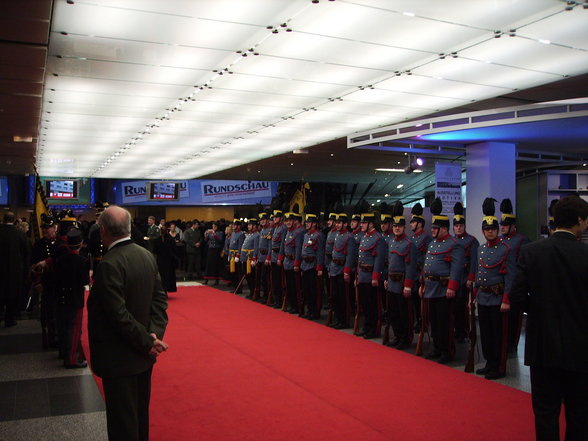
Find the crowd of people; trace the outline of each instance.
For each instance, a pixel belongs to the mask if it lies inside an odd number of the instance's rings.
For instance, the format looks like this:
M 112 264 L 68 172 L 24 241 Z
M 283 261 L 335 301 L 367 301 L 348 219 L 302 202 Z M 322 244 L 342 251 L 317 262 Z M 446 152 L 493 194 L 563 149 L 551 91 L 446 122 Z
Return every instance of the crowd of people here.
M 453 360 L 457 343 L 468 341 L 479 325 L 481 349 L 486 364 L 474 372 L 490 380 L 506 376 L 507 353 L 517 350 L 525 310 L 529 314 L 526 361 L 531 367 L 535 415 L 542 415 L 537 431 L 553 433 L 559 411 L 558 403 L 567 400 L 567 407 L 583 414 L 586 399 L 578 399 L 576 390 L 587 390 L 584 369 L 588 354 L 577 347 L 584 346 L 586 296 L 575 294 L 576 281 L 585 279 L 586 247 L 580 240 L 588 224 L 588 204 L 577 196 L 570 196 L 550 206 L 549 234 L 556 242 L 538 241 L 527 247 L 528 239 L 517 231 L 513 206 L 507 198 L 500 203 L 501 218 L 495 217 L 495 200 L 487 197 L 481 210 L 483 244 L 466 231 L 464 210 L 459 202 L 453 208 L 453 219 L 443 214 L 439 198 L 431 204 L 432 222 L 428 230 L 420 203 L 412 207 L 410 220 L 404 217 L 404 208 L 399 201 L 388 212 L 330 213 L 322 220 L 318 213 L 270 210 L 244 220 L 202 222 L 158 221 L 150 215 L 144 228 L 131 224 L 130 239 L 153 254 L 163 293 L 176 292 L 176 273 L 181 268 L 186 278 L 226 284 L 238 295 L 248 289 L 247 298 L 311 320 L 320 319 L 322 309 L 327 311 L 327 325 L 337 329 L 353 328 L 353 333 L 368 340 L 382 336 L 384 345 L 399 349 L 409 349 L 417 336 L 416 354 L 444 364 Z M 80 340 L 85 287 L 106 255 L 99 219 L 102 209 L 97 212 L 98 223 L 84 226 L 68 209 L 56 216 L 42 215 L 42 237 L 33 244 L 27 234 L 28 224 L 8 211 L 0 225 L 1 258 L 0 291 L 5 327 L 14 326 L 21 310 L 39 307 L 44 348 L 56 347 L 67 369 L 87 366 Z M 576 332 L 562 325 L 562 317 L 551 312 L 564 307 L 569 321 L 576 323 Z M 428 352 L 423 355 L 423 335 L 430 329 L 432 343 Z M 564 302 L 551 294 L 564 286 Z M 563 340 L 575 346 L 575 355 L 570 357 Z M 545 353 L 546 347 L 558 354 L 557 360 Z M 570 260 L 565 251 L 581 257 Z M 568 430 L 586 430 L 581 424 Z M 570 376 L 578 381 L 568 385 Z M 579 274 L 568 274 L 570 267 Z

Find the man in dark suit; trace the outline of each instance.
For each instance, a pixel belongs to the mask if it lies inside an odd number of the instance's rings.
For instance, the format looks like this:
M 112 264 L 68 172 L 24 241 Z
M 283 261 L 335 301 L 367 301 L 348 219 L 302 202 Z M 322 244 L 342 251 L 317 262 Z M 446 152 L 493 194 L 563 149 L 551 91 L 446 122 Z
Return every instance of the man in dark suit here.
M 577 196 L 568 196 L 559 201 L 553 208 L 556 231 L 547 239 L 532 243 L 522 247 L 518 263 L 518 268 L 510 295 L 510 301 L 523 304 L 528 314 L 526 329 L 525 364 L 530 366 L 533 408 L 535 416 L 536 440 L 541 441 L 559 440 L 559 417 L 562 401 L 565 407 L 566 423 L 566 441 L 588 441 L 588 246 L 578 241 L 588 225 L 588 203 Z
M 5 305 L 6 307 L 4 317 L 6 327 L 17 325 L 16 318 L 19 312 L 19 301 L 25 285 L 24 284 L 28 269 L 28 263 L 30 255 L 30 244 L 24 232 L 14 225 L 16 218 L 15 214 L 11 212 L 7 212 L 3 217 L 4 223 L 0 225 L 0 248 L 2 251 L 0 254 L 0 312 Z
M 149 436 L 149 404 L 152 368 L 156 357 L 168 347 L 162 340 L 167 323 L 167 296 L 161 285 L 161 281 L 155 259 L 151 253 L 130 240 L 131 226 L 131 214 L 121 207 L 111 206 L 101 214 L 99 220 L 101 239 L 107 251 L 97 270 L 88 302 L 88 326 L 92 369 L 97 376 L 102 377 L 106 406 L 109 441 L 147 441 Z

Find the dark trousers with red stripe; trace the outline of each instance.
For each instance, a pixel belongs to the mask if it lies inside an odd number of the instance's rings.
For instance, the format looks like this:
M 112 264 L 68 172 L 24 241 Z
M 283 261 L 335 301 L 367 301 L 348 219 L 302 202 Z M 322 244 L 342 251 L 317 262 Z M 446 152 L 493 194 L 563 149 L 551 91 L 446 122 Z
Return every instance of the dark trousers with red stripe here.
M 446 297 L 428 299 L 430 310 L 430 320 L 432 336 L 435 349 L 448 356 L 453 357 L 455 353 L 454 338 L 451 338 L 453 334 L 453 324 L 451 318 L 451 301 Z
M 85 357 L 81 343 L 82 323 L 83 307 L 77 308 L 61 299 L 58 306 L 58 324 L 60 348 L 60 355 L 63 359 L 65 365 L 72 365 L 85 360 Z
M 359 283 L 358 287 L 359 295 L 359 299 L 364 316 L 365 322 L 364 326 L 365 334 L 372 335 L 374 336 L 379 334 L 377 327 L 378 317 L 378 308 L 377 287 L 373 287 L 371 283 Z
M 478 304 L 478 312 L 480 331 L 480 337 L 482 348 L 482 352 L 488 366 L 492 371 L 499 371 L 500 362 L 502 357 L 502 344 L 503 340 L 502 329 L 502 325 L 503 315 L 500 311 L 500 305 L 492 306 L 487 306 Z
M 276 263 L 271 263 L 271 274 L 272 294 L 275 308 L 279 308 L 282 306 L 283 288 L 283 268 Z
M 301 271 L 302 287 L 302 291 L 304 300 L 308 313 L 311 318 L 318 319 L 319 317 L 319 313 L 317 305 L 317 273 L 316 268 L 312 268 L 312 269 Z
M 411 344 L 414 336 L 413 312 L 412 299 L 404 297 L 403 293 L 397 293 L 391 292 L 388 297 L 390 301 L 388 307 L 388 311 L 390 315 L 391 324 L 394 334 L 402 343 Z
M 342 273 L 338 275 L 329 277 L 332 306 L 334 310 L 335 320 L 336 323 L 348 327 L 349 325 L 349 318 L 351 313 L 350 308 L 350 284 L 344 281 L 344 276 Z
M 150 400 L 152 367 L 145 372 L 135 375 L 102 379 L 105 398 L 108 436 L 109 441 L 149 441 L 149 404 Z

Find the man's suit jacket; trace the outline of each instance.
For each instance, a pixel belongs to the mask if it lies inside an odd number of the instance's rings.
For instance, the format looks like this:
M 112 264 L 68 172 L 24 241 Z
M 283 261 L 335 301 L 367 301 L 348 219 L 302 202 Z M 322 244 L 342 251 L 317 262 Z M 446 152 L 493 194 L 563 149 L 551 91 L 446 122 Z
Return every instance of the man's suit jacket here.
M 96 375 L 104 378 L 134 375 L 144 372 L 152 366 L 156 359 L 148 354 L 154 342 L 149 333 L 154 333 L 162 340 L 167 323 L 167 296 L 161 285 L 161 281 L 154 256 L 148 251 L 128 240 L 117 244 L 107 252 L 97 268 L 93 285 L 88 301 L 88 327 L 92 369 Z
M 3 299 L 13 299 L 20 295 L 23 289 L 25 278 L 28 273 L 31 248 L 30 242 L 23 231 L 19 230 L 16 226 L 7 224 L 0 224 L 0 301 Z
M 532 366 L 563 369 L 571 371 L 588 373 L 588 246 L 578 241 L 572 234 L 565 232 L 557 232 L 547 239 L 531 243 L 522 247 L 517 266 L 517 272 L 510 295 L 511 302 L 525 303 L 528 314 L 526 329 L 525 364 Z

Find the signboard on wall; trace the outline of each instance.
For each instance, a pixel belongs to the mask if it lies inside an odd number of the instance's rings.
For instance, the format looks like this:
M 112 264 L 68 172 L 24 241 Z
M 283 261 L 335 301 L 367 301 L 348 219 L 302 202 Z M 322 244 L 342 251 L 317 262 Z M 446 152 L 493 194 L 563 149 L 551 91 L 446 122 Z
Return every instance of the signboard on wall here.
M 165 199 L 155 200 L 150 195 L 150 188 L 155 181 L 138 180 L 134 181 L 119 182 L 115 187 L 115 203 L 123 205 L 155 205 L 164 204 L 168 206 L 178 205 L 182 206 L 201 205 L 253 205 L 257 203 L 268 204 L 277 191 L 278 183 L 266 181 L 244 181 L 210 180 L 166 181 L 164 182 L 179 183 L 179 197 L 175 199 Z M 159 183 L 164 181 L 157 181 Z
M 435 168 L 436 185 L 435 186 L 435 196 L 441 199 L 443 207 L 442 214 L 450 216 L 453 214 L 453 207 L 456 202 L 461 202 L 461 164 L 436 163 Z
M 122 197 L 122 204 L 133 204 L 148 201 L 148 185 L 151 181 L 130 181 L 121 183 Z M 185 198 L 189 198 L 189 190 L 188 181 L 169 181 L 172 183 L 177 183 L 179 186 L 179 199 Z
M 260 199 L 272 197 L 271 184 L 269 181 L 233 181 L 217 180 L 215 181 L 201 181 L 201 191 L 203 203 L 227 202 L 247 198 Z

